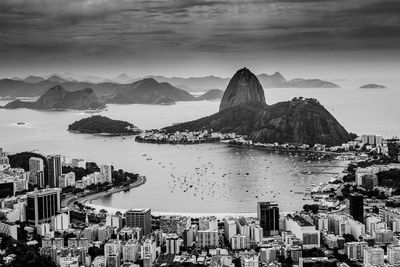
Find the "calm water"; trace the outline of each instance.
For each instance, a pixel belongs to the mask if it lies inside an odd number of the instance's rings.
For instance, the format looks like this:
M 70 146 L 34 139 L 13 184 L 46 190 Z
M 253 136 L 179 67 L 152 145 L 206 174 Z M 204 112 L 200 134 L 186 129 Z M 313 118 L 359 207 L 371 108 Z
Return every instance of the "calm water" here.
M 268 153 L 264 151 L 234 148 L 221 144 L 189 145 L 162 145 L 137 143 L 131 138 L 105 138 L 68 133 L 66 129 L 68 124 L 89 115 L 78 111 L 50 112 L 19 109 L 21 110 L 0 110 L 0 144 L 6 151 L 17 152 L 35 149 L 44 154 L 59 153 L 69 157 L 75 157 L 102 163 L 112 163 L 115 167 L 137 172 L 147 176 L 148 180 L 145 185 L 127 192 L 122 192 L 97 201 L 95 203 L 119 208 L 148 207 L 160 212 L 227 213 L 255 212 L 256 202 L 260 200 L 275 200 L 285 212 L 300 209 L 305 202 L 302 195 L 294 192 L 303 192 L 313 184 L 329 180 L 337 172 L 342 169 L 338 162 L 307 162 L 298 157 Z M 313 97 L 318 99 L 348 130 L 359 134 L 366 133 L 383 134 L 386 138 L 400 134 L 400 118 L 398 114 L 398 99 L 400 99 L 400 90 L 392 88 L 384 90 L 335 89 L 272 89 L 265 91 L 268 104 L 291 99 L 296 96 Z M 171 106 L 139 105 L 109 105 L 108 110 L 100 114 L 115 119 L 127 120 L 143 129 L 159 128 L 177 122 L 192 120 L 218 111 L 219 102 L 184 102 Z M 18 121 L 27 121 L 28 125 L 18 126 Z M 305 176 L 303 172 L 312 172 Z M 1 106 L 6 101 L 0 101 Z

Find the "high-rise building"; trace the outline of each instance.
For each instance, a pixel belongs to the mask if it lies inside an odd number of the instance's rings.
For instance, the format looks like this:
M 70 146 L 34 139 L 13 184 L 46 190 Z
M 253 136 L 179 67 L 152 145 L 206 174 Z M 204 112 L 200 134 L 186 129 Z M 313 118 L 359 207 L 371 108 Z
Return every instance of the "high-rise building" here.
M 400 263 L 400 246 L 389 245 L 387 248 L 387 259 L 389 263 L 390 264 L 392 265 Z
M 267 263 L 271 262 L 276 261 L 276 255 L 277 250 L 274 248 L 261 248 L 260 251 L 260 261 L 263 263 Z
M 132 262 L 136 262 L 139 256 L 139 244 L 137 240 L 136 239 L 132 239 L 125 243 L 125 244 L 123 247 L 123 258 L 124 262 L 130 261 Z
M 194 239 L 194 232 L 192 227 L 189 227 L 185 229 L 182 234 L 183 240 L 183 246 L 186 248 L 192 247 Z
M 104 246 L 104 253 L 106 261 L 107 266 L 110 267 L 119 267 L 120 265 L 120 253 L 121 255 L 120 247 L 120 243 L 116 240 L 109 240 Z
M 169 254 L 179 254 L 180 252 L 180 241 L 177 234 L 169 234 L 166 238 L 166 253 Z
M 258 202 L 257 205 L 257 212 L 258 218 L 260 222 L 260 226 L 262 227 L 264 237 L 274 235 L 278 235 L 279 233 L 279 209 L 277 204 L 272 202 Z
M 126 226 L 129 227 L 139 227 L 143 229 L 143 234 L 146 235 L 151 232 L 151 226 L 152 222 L 151 215 L 151 209 L 132 209 L 127 211 L 126 210 L 125 216 L 126 222 Z
M 109 183 L 112 183 L 112 166 L 110 165 L 100 165 L 100 173 L 105 177 L 105 181 Z
M 360 260 L 364 258 L 364 249 L 369 246 L 367 242 L 349 242 L 344 244 L 344 249 L 345 253 L 351 261 L 352 260 Z
M 197 233 L 197 240 L 196 245 L 201 248 L 205 248 L 206 247 L 211 248 L 215 248 L 219 246 L 219 242 L 218 231 L 216 230 L 199 230 Z
M 350 202 L 350 214 L 353 218 L 354 219 L 360 222 L 363 222 L 364 220 L 364 210 L 363 195 L 362 195 L 358 193 L 352 193 L 354 194 L 350 194 L 349 198 Z
M 231 239 L 231 238 L 237 234 L 237 228 L 236 223 L 234 219 L 225 218 L 224 221 L 224 234 L 225 238 L 229 243 Z
M 59 187 L 59 177 L 61 176 L 62 172 L 62 167 L 61 156 L 59 155 L 52 155 L 54 156 L 49 156 L 47 157 L 48 169 L 48 175 L 46 183 L 46 186 L 49 186 L 50 188 Z
M 378 247 L 366 247 L 364 250 L 364 265 L 369 266 L 383 266 L 384 264 L 384 251 L 382 248 Z
M 304 248 L 309 248 L 320 247 L 320 231 L 315 229 L 315 226 L 308 221 L 302 217 L 298 215 L 292 216 L 288 215 L 285 219 L 285 227 L 286 231 L 289 231 L 302 241 Z
M 156 254 L 156 243 L 153 241 L 149 239 L 146 239 L 144 243 L 143 243 L 141 256 L 143 260 L 143 267 L 152 267 L 157 255 Z
M 29 160 L 29 166 L 30 178 L 30 182 L 34 183 L 35 184 L 39 184 L 40 182 L 40 177 L 44 171 L 44 166 L 43 159 L 36 157 L 31 157 Z
M 250 240 L 248 236 L 244 235 L 236 235 L 231 238 L 230 243 L 233 250 L 240 250 L 249 249 L 250 247 Z
M 38 190 L 31 192 L 27 192 L 27 198 L 26 217 L 29 224 L 37 226 L 41 223 L 51 222 L 52 217 L 56 215 L 60 211 L 61 207 L 60 200 L 61 189 L 55 188 L 53 189 L 48 189 Z

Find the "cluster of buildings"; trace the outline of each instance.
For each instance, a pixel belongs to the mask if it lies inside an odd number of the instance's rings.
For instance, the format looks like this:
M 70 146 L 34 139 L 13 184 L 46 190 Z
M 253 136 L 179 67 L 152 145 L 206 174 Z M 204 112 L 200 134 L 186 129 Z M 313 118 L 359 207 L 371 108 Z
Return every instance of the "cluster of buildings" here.
M 229 140 L 234 138 L 237 136 L 233 133 L 224 134 L 217 132 L 210 132 L 206 130 L 201 131 L 196 131 L 192 132 L 192 131 L 169 133 L 162 131 L 147 131 L 142 133 L 134 139 L 139 142 L 158 143 L 168 143 L 172 144 L 179 143 L 196 143 L 213 142 L 223 140 Z
M 274 143 L 261 143 L 259 142 L 255 143 L 251 140 L 249 140 L 244 136 L 238 136 L 233 138 L 229 143 L 233 145 L 248 146 L 264 149 L 275 150 L 300 150 L 304 151 L 327 152 L 335 152 L 346 153 L 346 159 L 352 160 L 356 158 L 355 154 L 363 151 L 366 153 L 372 153 L 382 155 L 388 155 L 389 150 L 388 145 L 389 141 L 384 139 L 381 135 L 363 135 L 353 140 L 343 144 L 339 146 L 328 146 L 324 144 L 316 144 L 312 145 L 308 144 L 288 143 L 281 144 L 276 142 Z M 368 156 L 365 154 L 366 158 Z M 400 153 L 399 156 L 400 159 Z
M 85 266 L 90 267 L 117 267 L 124 266 L 144 267 L 182 265 L 197 265 L 217 267 L 278 267 L 289 265 L 304 267 L 319 266 L 374 266 L 383 267 L 400 265 L 400 197 L 392 197 L 386 200 L 368 198 L 359 193 L 350 193 L 342 203 L 346 203 L 347 209 L 326 209 L 320 207 L 327 206 L 339 207 L 339 200 L 332 197 L 332 192 L 339 192 L 343 183 L 320 184 L 309 193 L 316 199 L 320 199 L 319 212 L 297 212 L 281 213 L 278 204 L 273 202 L 257 202 L 257 218 L 235 217 L 231 216 L 220 219 L 213 217 L 194 218 L 179 216 L 167 216 L 153 217 L 149 208 L 137 208 L 100 217 L 94 221 L 91 216 L 96 212 L 90 209 L 74 210 L 61 205 L 63 187 L 84 188 L 88 186 L 112 181 L 112 168 L 108 165 L 95 166 L 90 164 L 85 164 L 80 160 L 73 160 L 71 164 L 74 167 L 90 169 L 92 173 L 78 180 L 73 172 L 62 173 L 62 157 L 55 155 L 44 159 L 35 157 L 29 158 L 29 171 L 10 168 L 8 159 L 2 159 L 1 177 L 8 175 L 35 185 L 35 190 L 16 195 L 14 179 L 12 190 L 0 184 L 0 192 L 11 192 L 0 198 L 0 213 L 3 219 L 0 223 L 0 232 L 18 239 L 18 231 L 23 230 L 29 234 L 38 233 L 41 237 L 41 244 L 28 239 L 26 243 L 38 246 L 41 255 L 50 257 L 58 266 L 65 267 Z M 399 163 L 357 169 L 355 173 L 357 185 L 368 191 L 377 187 L 376 173 L 400 167 Z M 310 256 L 310 251 L 319 251 L 319 256 Z M 374 143 L 381 142 L 375 136 Z M 25 222 L 22 226 L 16 222 Z M 12 263 L 11 255 L 8 259 Z

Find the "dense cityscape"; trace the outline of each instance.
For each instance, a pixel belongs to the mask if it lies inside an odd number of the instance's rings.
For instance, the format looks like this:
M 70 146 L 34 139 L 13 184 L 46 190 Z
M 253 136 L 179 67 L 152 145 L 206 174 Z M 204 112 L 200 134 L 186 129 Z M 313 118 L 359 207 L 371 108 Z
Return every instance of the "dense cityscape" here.
M 295 212 L 281 212 L 278 204 L 270 200 L 261 201 L 253 208 L 258 217 L 227 216 L 223 217 L 213 216 L 192 217 L 180 215 L 154 215 L 150 208 L 138 207 L 113 213 L 103 209 L 97 210 L 88 204 L 87 200 L 139 186 L 145 182 L 145 178 L 140 175 L 117 170 L 110 164 L 98 165 L 94 162 L 86 162 L 80 159 L 67 159 L 59 155 L 44 156 L 29 152 L 11 155 L 1 149 L 0 195 L 1 199 L 1 260 L 3 264 L 31 264 L 39 266 L 92 266 L 96 267 L 143 266 L 240 266 L 245 267 L 274 266 L 396 266 L 400 261 L 400 185 L 398 180 L 400 172 L 399 153 L 400 139 L 385 139 L 377 135 L 364 135 L 339 147 L 317 145 L 311 148 L 305 145 L 295 146 L 290 144 L 278 145 L 292 153 L 297 153 L 299 148 L 321 153 L 336 151 L 346 152 L 344 160 L 350 162 L 343 173 L 332 178 L 330 182 L 318 184 L 304 192 L 304 196 L 312 200 L 314 204 L 305 204 L 302 210 Z M 229 142 L 253 145 L 239 136 Z M 257 144 L 253 148 L 269 146 L 278 146 Z

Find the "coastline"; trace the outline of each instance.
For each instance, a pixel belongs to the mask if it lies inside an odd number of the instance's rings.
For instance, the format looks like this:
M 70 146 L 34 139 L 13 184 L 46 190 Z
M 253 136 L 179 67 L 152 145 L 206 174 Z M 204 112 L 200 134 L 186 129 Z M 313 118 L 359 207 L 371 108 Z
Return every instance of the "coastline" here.
M 73 196 L 68 198 L 68 197 L 63 199 L 62 204 L 63 207 L 69 207 L 76 201 L 85 205 L 90 204 L 93 200 L 100 199 L 107 196 L 123 191 L 138 187 L 146 183 L 147 179 L 145 176 L 140 175 L 137 181 L 133 183 L 129 184 L 129 186 L 117 188 L 113 188 L 107 191 L 99 192 L 92 194 L 81 196 Z

